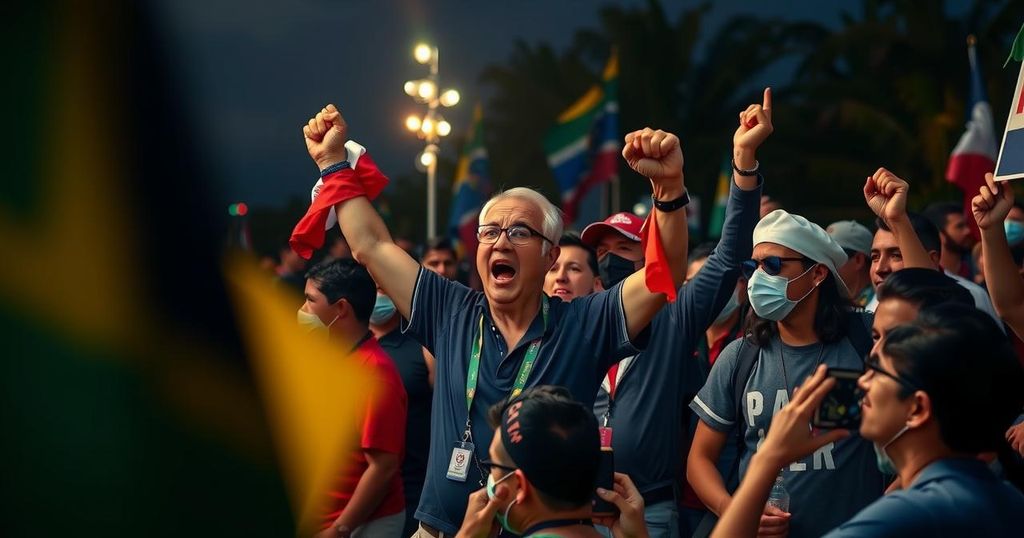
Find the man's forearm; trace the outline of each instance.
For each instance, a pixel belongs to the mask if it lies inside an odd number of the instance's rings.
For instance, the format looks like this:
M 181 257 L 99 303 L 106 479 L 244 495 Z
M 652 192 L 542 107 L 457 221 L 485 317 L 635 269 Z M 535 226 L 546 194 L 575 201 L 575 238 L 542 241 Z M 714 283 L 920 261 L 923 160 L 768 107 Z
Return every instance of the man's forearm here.
M 727 490 L 723 479 L 713 462 L 704 458 L 699 458 L 688 464 L 687 479 L 696 494 L 709 510 L 717 515 L 721 515 L 724 508 L 729 504 L 731 497 Z
M 354 529 L 366 523 L 370 516 L 382 502 L 390 489 L 394 475 L 398 470 L 398 466 L 388 466 L 376 465 L 372 462 L 360 478 L 350 501 L 329 530 L 334 531 L 341 526 Z
M 365 266 L 377 283 L 392 300 L 400 314 L 407 319 L 410 315 L 413 292 L 419 268 L 419 264 L 393 242 L 385 223 L 367 198 L 360 196 L 335 205 L 339 226 L 349 245 L 356 261 Z
M 1002 226 L 995 226 L 982 231 L 984 270 L 986 285 L 996 311 L 1018 336 L 1024 337 L 1024 278 L 1020 277 L 1019 269 L 1014 262 L 1004 230 Z
M 732 497 L 723 513 L 719 514 L 720 518 L 711 537 L 752 537 L 757 535 L 761 516 L 774 480 L 781 464 L 776 464 L 756 452 L 751 460 L 746 473 L 739 487 Z
M 660 239 L 670 266 L 675 287 L 681 286 L 686 272 L 688 241 L 688 227 L 685 207 L 669 212 L 655 211 L 659 232 Z M 655 199 L 666 202 L 678 199 L 685 193 L 682 173 L 677 181 L 652 182 L 653 187 L 652 192 Z
M 923 268 L 936 269 L 935 264 L 920 240 L 909 219 L 905 217 L 885 223 L 890 226 L 890 228 L 899 246 L 903 259 L 905 268 Z
M 375 249 L 382 243 L 393 243 L 391 236 L 383 220 L 366 197 L 357 197 L 335 205 L 339 226 L 349 245 L 356 260 L 365 265 L 366 263 L 362 258 L 372 255 Z

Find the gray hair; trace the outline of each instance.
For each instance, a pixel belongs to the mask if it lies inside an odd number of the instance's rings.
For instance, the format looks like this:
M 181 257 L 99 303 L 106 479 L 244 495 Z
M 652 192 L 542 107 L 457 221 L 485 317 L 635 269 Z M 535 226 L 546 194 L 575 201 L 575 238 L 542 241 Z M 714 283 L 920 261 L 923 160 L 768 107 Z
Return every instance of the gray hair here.
M 544 216 L 540 232 L 551 242 L 544 242 L 543 253 L 547 253 L 552 245 L 557 243 L 563 232 L 563 223 L 562 212 L 543 195 L 535 190 L 525 187 L 516 187 L 496 194 L 486 202 L 479 214 L 479 224 L 483 226 L 485 217 L 491 208 L 497 203 L 507 199 L 514 198 L 526 200 L 536 205 Z

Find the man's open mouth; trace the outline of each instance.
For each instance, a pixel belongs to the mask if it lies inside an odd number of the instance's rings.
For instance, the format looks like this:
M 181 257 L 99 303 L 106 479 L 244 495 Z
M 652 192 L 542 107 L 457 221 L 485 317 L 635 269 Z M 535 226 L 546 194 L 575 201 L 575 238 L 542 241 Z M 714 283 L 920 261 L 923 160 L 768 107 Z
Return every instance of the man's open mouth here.
M 494 280 L 500 283 L 511 281 L 514 277 L 517 271 L 510 265 L 503 262 L 494 262 L 491 267 L 491 273 Z

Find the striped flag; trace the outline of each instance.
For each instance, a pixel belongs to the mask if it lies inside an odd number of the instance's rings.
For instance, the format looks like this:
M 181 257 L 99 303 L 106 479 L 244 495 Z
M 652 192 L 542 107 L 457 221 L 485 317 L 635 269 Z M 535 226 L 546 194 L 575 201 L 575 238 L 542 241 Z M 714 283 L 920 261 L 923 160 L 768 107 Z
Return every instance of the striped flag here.
M 618 129 L 618 106 L 617 93 L 619 69 L 617 54 L 613 53 L 605 68 L 601 84 L 594 86 L 558 118 L 556 126 L 549 130 L 544 141 L 545 151 L 561 195 L 562 209 L 569 223 L 575 220 L 581 199 L 594 186 L 610 181 L 617 175 L 618 157 L 622 145 Z
M 489 195 L 489 160 L 484 141 L 481 105 L 477 104 L 474 110 L 473 124 L 458 163 L 453 186 L 453 198 L 449 222 L 449 235 L 457 240 L 464 257 L 474 257 L 477 249 L 476 229 L 480 210 L 485 196 Z
M 996 163 L 997 149 L 992 113 L 986 95 L 975 51 L 975 42 L 972 35 L 968 40 L 968 55 L 970 66 L 970 90 L 967 122 L 965 131 L 951 153 L 947 168 L 946 177 L 948 181 L 957 185 L 964 193 L 964 207 L 966 212 L 970 212 L 970 201 L 984 183 L 984 174 L 993 171 Z M 979 236 L 975 221 L 971 215 L 965 215 L 975 237 Z
M 716 191 L 708 227 L 708 238 L 720 238 L 725 218 L 726 207 L 728 199 L 730 187 L 730 182 L 732 171 L 731 162 L 727 157 L 723 163 L 718 179 Z

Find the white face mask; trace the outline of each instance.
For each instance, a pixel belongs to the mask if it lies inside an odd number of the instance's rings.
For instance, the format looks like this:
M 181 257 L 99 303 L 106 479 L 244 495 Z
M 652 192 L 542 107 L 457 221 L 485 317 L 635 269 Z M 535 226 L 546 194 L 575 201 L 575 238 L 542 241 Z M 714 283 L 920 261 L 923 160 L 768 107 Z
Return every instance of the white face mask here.
M 814 268 L 816 264 L 810 267 L 800 275 L 792 279 L 788 279 L 780 275 L 773 276 L 766 273 L 762 268 L 758 268 L 748 281 L 748 294 L 751 305 L 757 315 L 762 318 L 772 321 L 779 321 L 783 319 L 805 298 L 811 294 L 818 284 L 814 285 L 805 295 L 797 300 L 790 300 L 787 294 L 788 284 L 804 276 Z
M 887 454 L 886 449 L 909 429 L 909 426 L 905 426 L 897 432 L 889 441 L 881 445 L 874 443 L 873 445 L 876 455 L 876 465 L 881 473 L 889 475 L 896 475 L 898 472 L 893 461 Z
M 310 334 L 320 334 L 326 337 L 329 333 L 330 326 L 338 319 L 338 315 L 328 324 L 324 324 L 317 315 L 300 310 L 297 311 L 297 323 L 302 327 Z

